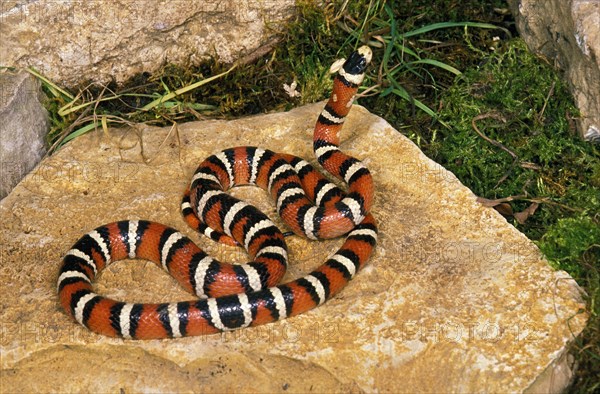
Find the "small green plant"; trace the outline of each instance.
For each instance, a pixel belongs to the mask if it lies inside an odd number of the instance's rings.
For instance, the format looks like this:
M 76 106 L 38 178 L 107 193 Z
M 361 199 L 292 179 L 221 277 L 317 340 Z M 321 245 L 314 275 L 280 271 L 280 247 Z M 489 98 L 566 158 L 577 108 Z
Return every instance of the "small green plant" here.
M 420 48 L 419 44 L 440 44 L 440 41 L 418 37 L 437 30 L 460 28 L 464 29 L 466 33 L 469 28 L 498 30 L 498 26 L 486 23 L 466 22 L 443 22 L 430 24 L 410 31 L 401 31 L 399 17 L 390 4 L 382 1 L 373 6 L 377 11 L 380 7 L 382 11 L 376 14 L 368 11 L 359 29 L 353 30 L 343 25 L 349 34 L 348 42 L 351 37 L 358 42 L 366 42 L 372 47 L 383 48 L 383 52 L 379 67 L 377 78 L 380 83 L 372 88 L 379 93 L 380 98 L 384 98 L 389 95 L 393 95 L 407 101 L 433 118 L 437 118 L 437 113 L 416 97 L 414 97 L 400 82 L 407 79 L 407 74 L 422 80 L 430 79 L 434 87 L 438 86 L 434 76 L 427 67 L 434 67 L 456 76 L 461 75 L 461 71 L 451 65 L 440 60 L 429 57 L 427 51 Z M 444 124 L 442 120 L 437 120 Z
M 222 73 L 198 81 L 173 91 L 161 81 L 164 93 L 153 92 L 148 94 L 123 92 L 119 93 L 111 92 L 106 96 L 106 87 L 96 97 L 89 90 L 85 90 L 76 96 L 61 88 L 31 68 L 27 70 L 39 79 L 49 98 L 47 104 L 51 114 L 51 131 L 48 138 L 53 142 L 51 150 L 57 149 L 73 139 L 94 129 L 101 128 L 106 131 L 109 125 L 113 126 L 117 124 L 131 124 L 143 114 L 150 114 L 154 117 L 168 117 L 165 113 L 174 114 L 185 110 L 196 111 L 213 110 L 214 106 L 178 100 L 178 97 L 212 81 L 222 77 L 236 68 L 235 64 L 229 69 Z M 153 100 L 143 106 L 139 107 L 129 107 L 130 111 L 116 115 L 107 110 L 105 103 L 112 101 L 119 100 L 126 105 L 123 100 L 128 98 L 141 99 L 145 101 Z M 84 99 L 84 93 L 92 96 Z M 91 109 L 92 113 L 88 115 Z
M 540 240 L 539 244 L 542 251 L 555 266 L 568 271 L 576 278 L 581 278 L 585 270 L 581 263 L 582 258 L 591 261 L 600 261 L 600 226 L 587 215 L 579 215 L 581 216 L 571 217 L 560 219 L 555 223 L 550 226 Z M 584 256 L 588 253 L 588 257 Z

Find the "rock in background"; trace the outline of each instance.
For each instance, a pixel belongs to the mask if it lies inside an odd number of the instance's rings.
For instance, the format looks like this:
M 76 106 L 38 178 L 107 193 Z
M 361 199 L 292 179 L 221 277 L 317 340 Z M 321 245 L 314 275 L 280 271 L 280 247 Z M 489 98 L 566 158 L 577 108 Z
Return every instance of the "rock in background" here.
M 140 72 L 154 72 L 165 63 L 184 64 L 196 64 L 212 55 L 222 62 L 232 62 L 242 55 L 254 50 L 264 43 L 273 32 L 269 29 L 293 14 L 294 0 L 238 1 L 139 0 L 95 1 L 63 1 L 47 0 L 25 1 L 4 1 L 0 3 L 0 64 L 5 66 L 34 67 L 55 83 L 69 87 L 89 81 L 105 83 L 114 78 L 119 84 Z
M 257 49 L 274 34 L 270 29 L 293 14 L 295 2 L 291 0 L 243 1 L 161 1 L 157 0 L 113 1 L 57 1 L 53 0 L 11 1 L 1 0 L 0 5 L 0 67 L 33 67 L 60 86 L 73 87 L 89 82 L 107 83 L 113 79 L 121 83 L 141 72 L 155 72 L 166 63 L 195 64 L 214 56 L 221 62 L 231 62 Z M 44 137 L 47 131 L 47 118 L 37 99 L 39 85 L 25 72 L 14 79 L 6 75 L 1 77 L 0 88 L 2 95 L 1 114 L 1 175 L 0 198 L 4 197 L 21 178 L 34 167 L 44 153 Z
M 0 73 L 0 199 L 4 198 L 20 180 L 36 166 L 45 153 L 45 138 L 49 126 L 47 113 L 41 103 L 43 99 L 38 80 L 25 71 L 16 73 L 8 72 Z
M 519 32 L 533 52 L 542 55 L 565 72 L 566 78 L 570 85 L 576 104 L 581 112 L 581 117 L 578 121 L 578 126 L 581 136 L 587 140 L 600 142 L 600 0 L 508 0 L 516 20 Z

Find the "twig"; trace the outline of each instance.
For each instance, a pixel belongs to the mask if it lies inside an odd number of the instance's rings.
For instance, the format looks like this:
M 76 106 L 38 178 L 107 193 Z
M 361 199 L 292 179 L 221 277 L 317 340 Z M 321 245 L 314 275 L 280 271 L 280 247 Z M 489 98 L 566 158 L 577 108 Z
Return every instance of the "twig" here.
M 103 84 L 103 88 L 102 90 L 98 96 L 95 104 L 94 107 L 93 113 L 94 123 L 97 123 L 98 114 L 97 113 L 97 109 L 100 103 L 101 102 L 105 92 L 107 90 L 107 86 Z M 105 116 L 101 119 L 103 120 L 102 122 L 103 130 L 107 135 L 108 131 L 106 125 L 106 118 Z
M 582 212 L 585 210 L 583 209 L 573 208 L 566 205 L 555 202 L 550 200 L 546 197 L 543 197 L 538 199 L 534 198 L 530 199 L 524 199 L 522 200 L 526 201 L 543 204 L 554 205 L 567 210 L 574 212 Z
M 157 151 L 154 157 L 145 158 L 142 151 L 142 156 L 144 160 L 145 163 L 148 164 L 152 162 L 157 157 L 160 152 L 160 151 L 167 141 L 173 132 L 174 130 L 176 135 L 178 143 L 180 144 L 180 140 L 179 136 L 178 127 L 176 122 L 173 122 L 171 127 L 168 133 L 158 146 Z
M 530 198 L 525 194 L 520 195 L 516 195 L 497 199 L 489 199 L 481 197 L 477 197 L 477 201 L 483 205 L 487 207 L 494 207 L 503 203 L 517 201 L 525 201 L 533 203 L 553 205 L 574 212 L 583 212 L 583 209 L 579 209 L 570 207 L 553 201 L 546 197 L 538 198 Z
M 488 137 L 481 132 L 477 126 L 476 122 L 483 119 L 491 118 L 502 121 L 504 123 L 506 123 L 506 119 L 499 114 L 495 113 L 487 113 L 476 116 L 472 120 L 472 126 L 476 133 L 482 138 L 489 143 L 501 149 L 509 154 L 513 158 L 513 162 L 511 164 L 509 168 L 505 173 L 500 179 L 494 187 L 496 187 L 506 180 L 512 171 L 512 170 L 518 161 L 519 160 L 517 155 L 509 149 L 499 142 L 492 139 Z
M 493 207 L 502 203 L 508 202 L 525 199 L 528 196 L 524 195 L 517 195 L 513 196 L 510 196 L 502 198 L 492 200 L 481 197 L 477 197 L 477 201 L 487 207 Z
M 365 97 L 369 97 L 373 96 L 378 95 L 380 94 L 379 89 L 382 87 L 378 84 L 376 84 L 369 87 L 357 95 L 358 98 Z
M 518 157 L 516 154 L 499 142 L 492 139 L 484 135 L 479 129 L 476 124 L 477 121 L 489 118 L 491 118 L 502 121 L 504 123 L 506 123 L 506 119 L 499 114 L 495 113 L 488 113 L 482 114 L 477 116 L 472 119 L 472 126 L 475 131 L 479 135 L 485 140 L 493 145 L 498 147 L 510 154 L 513 159 L 517 159 Z
M 63 140 L 74 130 L 76 126 L 80 125 L 83 121 L 87 114 L 91 109 L 88 105 L 84 110 L 73 123 L 72 123 L 61 133 L 59 137 L 52 145 L 47 151 L 46 156 L 51 156 L 57 148 L 61 145 Z
M 349 0 L 345 0 L 341 7 L 340 8 L 337 14 L 333 19 L 333 21 L 336 21 L 341 18 L 348 4 Z
M 554 91 L 556 82 L 554 81 L 553 81 L 548 93 L 548 94 L 545 99 L 543 106 L 538 116 L 538 121 L 542 122 L 541 121 L 542 118 L 550 98 Z
M 273 39 L 265 44 L 259 47 L 255 50 L 249 54 L 237 60 L 237 65 L 245 65 L 253 63 L 260 58 L 273 50 L 280 41 L 281 43 L 281 38 L 278 37 Z

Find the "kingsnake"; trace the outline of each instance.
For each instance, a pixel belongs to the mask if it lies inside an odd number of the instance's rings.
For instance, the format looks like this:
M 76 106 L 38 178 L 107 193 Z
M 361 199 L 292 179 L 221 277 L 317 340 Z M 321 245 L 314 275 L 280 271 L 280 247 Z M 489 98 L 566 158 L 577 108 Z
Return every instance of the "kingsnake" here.
M 373 201 L 373 183 L 371 174 L 360 161 L 339 151 L 338 133 L 348 113 L 371 56 L 370 48 L 363 46 L 353 53 L 341 66 L 336 62 L 332 68 L 338 68 L 331 97 L 317 120 L 313 142 L 316 158 L 327 171 L 348 184 L 348 192 L 344 193 L 305 161 L 292 155 L 280 154 L 254 147 L 239 147 L 225 150 L 206 159 L 199 166 L 183 199 L 182 212 L 188 224 L 215 240 L 228 244 L 244 246 L 253 261 L 247 264 L 235 265 L 220 263 L 203 252 L 189 239 L 176 230 L 157 223 L 140 220 L 118 221 L 99 227 L 80 238 L 66 254 L 57 282 L 60 303 L 70 316 L 92 331 L 109 336 L 130 339 L 156 339 L 208 334 L 277 321 L 310 310 L 338 293 L 367 261 L 376 244 L 377 232 L 375 220 L 369 212 Z M 111 262 L 128 258 L 152 260 L 172 275 L 185 289 L 198 296 L 200 300 L 172 303 L 148 304 L 119 302 L 96 294 L 91 287 L 94 279 Z M 285 284 L 277 285 L 284 274 L 287 264 L 287 249 L 283 234 L 268 217 L 256 208 L 225 193 L 231 186 L 254 184 L 268 191 L 276 202 L 278 212 L 294 233 L 313 239 L 347 236 L 341 248 L 322 265 L 306 276 Z

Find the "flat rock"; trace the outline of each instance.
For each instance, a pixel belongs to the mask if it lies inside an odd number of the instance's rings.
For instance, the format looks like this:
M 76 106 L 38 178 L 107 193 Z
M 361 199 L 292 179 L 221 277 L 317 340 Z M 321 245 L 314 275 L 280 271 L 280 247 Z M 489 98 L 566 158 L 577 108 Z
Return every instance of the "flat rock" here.
M 380 242 L 370 262 L 338 296 L 311 312 L 273 324 L 216 335 L 169 340 L 135 341 L 106 338 L 89 332 L 72 321 L 60 308 L 54 286 L 63 255 L 82 234 L 102 224 L 121 219 L 149 219 L 178 228 L 220 260 L 245 262 L 246 254 L 238 249 L 216 244 L 188 229 L 179 212 L 180 198 L 200 160 L 229 146 L 255 145 L 308 158 L 312 163 L 312 128 L 323 103 L 286 112 L 230 121 L 193 122 L 173 128 L 138 127 L 134 129 L 100 131 L 78 138 L 39 165 L 0 204 L 2 257 L 0 270 L 2 391 L 69 391 L 302 392 L 516 392 L 546 385 L 571 342 L 587 322 L 579 287 L 565 272 L 552 270 L 535 245 L 495 211 L 480 205 L 471 191 L 452 174 L 427 158 L 415 145 L 380 118 L 357 106 L 352 110 L 342 133 L 342 149 L 363 160 L 373 173 L 377 192 L 373 212 L 380 226 Z M 101 276 L 96 289 L 103 294 L 124 300 L 162 302 L 193 299 L 166 274 L 147 261 L 113 263 Z M 317 242 L 289 236 L 291 265 L 286 280 L 308 273 L 336 250 L 343 240 Z M 262 189 L 249 187 L 233 189 L 234 194 L 251 201 L 277 221 L 274 206 Z
M 196 64 L 212 56 L 223 63 L 230 63 L 255 50 L 275 35 L 276 27 L 293 15 L 295 2 L 291 0 L 245 1 L 142 1 L 120 0 L 107 1 L 3 0 L 0 5 L 0 65 L 23 67 L 33 66 L 51 80 L 62 86 L 73 87 L 87 82 L 106 83 L 114 79 L 120 84 L 138 73 L 153 73 L 166 63 L 185 65 Z

